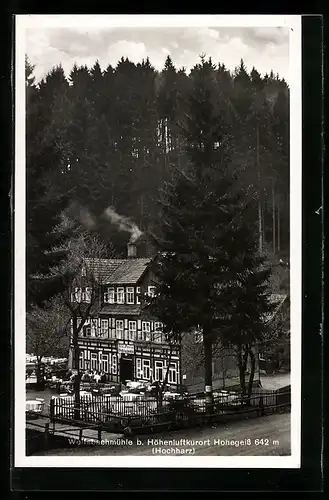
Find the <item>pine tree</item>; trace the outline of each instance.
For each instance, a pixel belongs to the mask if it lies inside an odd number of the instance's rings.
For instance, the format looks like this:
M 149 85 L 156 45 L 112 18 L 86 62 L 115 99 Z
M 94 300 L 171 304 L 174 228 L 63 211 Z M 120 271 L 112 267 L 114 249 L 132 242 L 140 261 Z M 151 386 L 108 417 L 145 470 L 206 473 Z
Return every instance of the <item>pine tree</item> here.
M 161 234 L 153 236 L 159 253 L 155 269 L 155 275 L 158 283 L 156 296 L 147 307 L 166 324 L 166 332 L 174 338 L 191 330 L 200 329 L 203 335 L 205 370 L 205 387 L 208 409 L 212 410 L 212 353 L 215 339 L 223 334 L 235 345 L 251 342 L 249 327 L 256 321 L 256 336 L 262 331 L 256 320 L 259 311 L 263 316 L 268 310 L 266 299 L 257 301 L 262 295 L 268 273 L 267 269 L 260 271 L 261 260 L 257 255 L 254 228 L 249 219 L 249 212 L 245 213 L 245 195 L 235 192 L 229 167 L 231 151 L 227 136 L 223 132 L 223 126 L 218 106 L 211 62 L 203 60 L 194 68 L 193 85 L 189 99 L 189 107 L 185 131 L 186 139 L 186 151 L 190 161 L 187 171 L 178 171 L 176 179 L 172 184 L 168 184 L 162 201 Z M 237 306 L 232 313 L 232 304 Z
M 289 208 L 290 180 L 289 157 L 289 91 L 285 83 L 281 81 L 279 89 L 273 109 L 272 124 L 273 135 L 275 139 L 275 146 L 272 152 L 273 155 L 277 182 L 277 231 L 277 250 L 280 254 L 282 250 L 289 255 Z
M 38 86 L 34 85 L 32 66 L 27 67 L 27 175 L 29 231 L 28 237 L 29 265 L 34 271 L 41 265 L 47 265 L 42 256 L 44 235 L 53 227 L 55 214 L 77 200 L 97 216 L 97 229 L 105 240 L 112 239 L 119 253 L 125 251 L 126 235 L 120 233 L 100 216 L 108 205 L 113 205 L 118 212 L 131 218 L 144 229 L 156 228 L 159 215 L 155 200 L 163 181 L 175 175 L 175 169 L 186 169 L 189 159 L 185 150 L 183 129 L 189 105 L 187 97 L 198 72 L 198 66 L 187 76 L 185 69 L 176 70 L 169 56 L 162 72 L 158 74 L 147 59 L 136 65 L 123 57 L 114 69 L 110 66 L 103 72 L 97 62 L 90 68 L 73 66 L 68 82 L 61 67 L 54 68 Z M 270 75 L 262 78 L 254 67 L 249 75 L 243 60 L 233 76 L 221 63 L 216 68 L 211 61 L 207 61 L 217 111 L 222 119 L 222 131 L 232 142 L 231 170 L 240 173 L 241 188 L 250 187 L 248 195 L 258 197 L 259 201 L 254 214 L 261 238 L 260 247 L 264 250 L 264 241 L 280 252 L 289 250 L 289 94 L 286 82 Z
M 47 260 L 44 255 L 44 251 L 48 243 L 45 236 L 51 229 L 56 215 L 66 202 L 63 198 L 63 190 L 65 193 L 65 184 L 58 179 L 63 159 L 62 151 L 58 139 L 62 134 L 62 125 L 56 118 L 57 101 L 59 96 L 64 96 L 68 85 L 62 67 L 56 67 L 37 85 L 32 85 L 31 74 L 31 67 L 27 66 L 27 88 L 26 141 L 27 199 L 27 214 L 28 222 L 27 245 L 27 270 L 28 274 L 47 269 Z M 46 298 L 45 294 L 51 296 L 52 290 L 42 292 L 28 280 L 28 302 L 32 301 L 38 303 Z
M 178 95 L 177 83 L 178 79 L 176 69 L 169 55 L 167 56 L 163 70 L 159 76 L 158 108 L 159 118 L 159 132 L 160 144 L 164 161 L 163 168 L 163 178 L 166 178 L 168 166 L 168 157 L 170 153 L 177 145 L 177 127 L 176 123 L 178 118 L 177 108 L 178 104 Z
M 192 329 L 198 328 L 202 329 L 205 359 L 205 384 L 210 408 L 212 404 L 212 350 L 215 328 L 219 320 L 218 312 L 221 308 L 221 298 L 217 291 L 218 284 L 229 271 L 229 263 L 225 256 L 225 233 L 234 215 L 234 207 L 236 202 L 231 194 L 231 184 L 227 177 L 227 171 L 229 147 L 222 133 L 222 125 L 216 104 L 212 64 L 203 60 L 194 69 L 186 123 L 184 129 L 189 166 L 185 172 L 177 171 L 175 182 L 167 184 L 162 204 L 161 223 L 161 234 L 153 237 L 160 256 L 158 264 L 155 268 L 155 274 L 159 282 L 156 299 L 150 305 L 166 326 L 166 331 L 175 336 Z
M 155 81 L 156 73 L 148 58 L 137 65 L 133 91 L 136 111 L 136 115 L 134 119 L 134 147 L 132 154 L 134 160 L 131 174 L 132 180 L 131 196 L 133 201 L 132 212 L 126 214 L 135 219 L 142 231 L 147 230 L 152 220 L 154 212 L 154 195 L 161 180 L 161 175 L 159 167 L 159 150 L 157 140 L 157 134 L 158 120 Z

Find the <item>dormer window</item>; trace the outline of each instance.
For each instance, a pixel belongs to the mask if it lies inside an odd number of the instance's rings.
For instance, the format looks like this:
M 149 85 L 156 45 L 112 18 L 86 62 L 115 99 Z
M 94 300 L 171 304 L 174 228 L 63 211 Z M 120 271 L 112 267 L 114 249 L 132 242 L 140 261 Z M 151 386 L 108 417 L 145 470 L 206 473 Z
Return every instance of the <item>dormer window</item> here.
M 117 288 L 117 303 L 120 304 L 124 304 L 124 288 Z

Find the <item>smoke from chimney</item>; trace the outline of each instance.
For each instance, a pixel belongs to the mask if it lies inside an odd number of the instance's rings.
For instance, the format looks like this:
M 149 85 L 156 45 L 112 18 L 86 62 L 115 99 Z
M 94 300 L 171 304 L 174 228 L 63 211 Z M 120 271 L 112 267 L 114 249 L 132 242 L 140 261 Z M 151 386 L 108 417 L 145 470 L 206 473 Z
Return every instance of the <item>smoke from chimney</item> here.
M 128 218 L 124 216 L 117 214 L 113 207 L 109 207 L 105 210 L 104 215 L 122 231 L 128 232 L 131 236 L 129 242 L 132 243 L 136 242 L 138 238 L 142 235 L 141 231 L 135 223 Z
M 97 225 L 97 223 L 96 219 L 90 212 L 87 208 L 82 206 L 76 202 L 72 202 L 69 207 L 68 210 L 69 214 L 72 216 L 83 225 L 86 229 L 90 230 L 94 229 Z
M 142 232 L 135 223 L 128 218 L 124 216 L 118 214 L 113 207 L 109 207 L 103 212 L 103 217 L 105 217 L 109 220 L 121 231 L 127 232 L 130 234 L 130 238 L 129 243 L 135 243 L 142 234 Z M 72 202 L 68 208 L 68 214 L 76 220 L 80 222 L 87 230 L 91 230 L 97 228 L 97 219 L 87 208 L 82 206 L 76 202 Z

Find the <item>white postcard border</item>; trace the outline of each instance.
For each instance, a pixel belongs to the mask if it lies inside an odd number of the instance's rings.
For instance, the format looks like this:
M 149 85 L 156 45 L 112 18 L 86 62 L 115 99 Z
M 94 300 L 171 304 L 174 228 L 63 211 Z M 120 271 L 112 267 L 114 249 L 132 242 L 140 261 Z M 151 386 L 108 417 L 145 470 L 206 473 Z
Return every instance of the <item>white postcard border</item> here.
M 301 257 L 302 239 L 302 182 L 301 51 L 301 16 L 267 15 L 144 15 L 49 15 L 17 15 L 16 20 L 15 87 L 15 154 L 14 239 L 14 319 L 15 323 L 14 336 L 14 441 L 14 467 L 102 467 L 142 467 L 153 468 L 172 467 L 205 468 L 299 468 L 301 447 L 301 304 L 302 294 L 301 283 L 302 261 Z M 25 337 L 26 285 L 25 281 L 26 263 L 26 217 L 25 129 L 25 30 L 37 27 L 86 27 L 95 29 L 101 26 L 128 27 L 289 27 L 289 41 L 290 135 L 290 208 L 290 256 L 291 310 L 291 389 L 292 397 L 291 420 L 291 456 L 206 456 L 200 457 L 172 456 L 88 456 L 88 464 L 85 456 L 26 456 L 25 443 Z

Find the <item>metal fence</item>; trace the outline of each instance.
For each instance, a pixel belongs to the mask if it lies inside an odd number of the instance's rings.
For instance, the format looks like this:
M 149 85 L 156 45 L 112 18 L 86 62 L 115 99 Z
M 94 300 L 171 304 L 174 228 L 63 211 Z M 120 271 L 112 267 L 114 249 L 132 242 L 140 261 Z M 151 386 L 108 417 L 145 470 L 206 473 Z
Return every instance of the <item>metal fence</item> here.
M 152 425 L 165 422 L 186 420 L 207 414 L 208 409 L 205 398 L 195 395 L 190 395 L 180 398 L 160 401 L 153 397 L 145 397 L 145 395 L 127 394 L 123 397 L 110 395 L 94 395 L 82 393 L 80 397 L 79 414 L 79 419 L 85 423 L 108 424 L 115 422 L 122 426 L 133 425 Z M 213 414 L 220 415 L 238 414 L 255 411 L 263 413 L 275 411 L 281 408 L 290 408 L 290 388 L 283 390 L 276 390 L 272 391 L 256 390 L 250 398 L 243 398 L 236 392 L 222 391 L 214 394 Z M 50 416 L 57 420 L 63 419 L 68 420 L 77 418 L 74 396 L 64 396 L 50 400 Z
M 123 398 L 119 396 L 107 395 L 81 395 L 80 400 L 79 415 L 81 420 L 88 422 L 106 422 L 112 418 L 137 417 L 146 418 L 151 414 L 157 411 L 158 403 L 155 398 L 147 398 L 138 396 L 131 398 Z M 50 403 L 50 416 L 59 418 L 62 417 L 66 419 L 75 418 L 75 401 L 74 396 L 66 396 L 52 399 Z
M 242 418 L 289 410 L 291 397 L 289 386 L 276 391 L 256 391 L 250 399 L 241 398 L 238 393 L 224 391 L 214 394 L 213 412 L 209 415 L 204 397 L 194 395 L 174 400 L 166 400 L 161 403 L 154 398 L 137 397 L 123 398 L 103 395 L 93 396 L 85 394 L 81 394 L 79 409 L 79 419 L 75 413 L 75 402 L 72 396 L 51 399 L 50 410 L 49 415 L 46 406 L 43 415 L 34 411 L 32 407 L 26 410 L 27 454 L 35 453 L 40 449 L 44 449 L 69 446 L 70 440 L 77 440 L 81 443 L 101 443 L 103 432 L 130 434 L 149 434 L 166 431 L 216 424 Z

